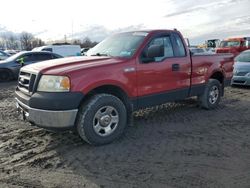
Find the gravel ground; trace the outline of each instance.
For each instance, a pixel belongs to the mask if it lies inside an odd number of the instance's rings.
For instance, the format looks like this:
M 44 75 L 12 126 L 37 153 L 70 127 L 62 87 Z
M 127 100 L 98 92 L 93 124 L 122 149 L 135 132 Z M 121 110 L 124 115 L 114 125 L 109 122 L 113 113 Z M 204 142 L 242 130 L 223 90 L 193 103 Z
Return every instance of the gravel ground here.
M 226 88 L 225 96 L 217 109 L 209 111 L 198 108 L 196 102 L 191 99 L 178 103 L 171 103 L 139 111 L 134 114 L 134 125 L 127 128 L 125 135 L 120 139 L 109 145 L 98 147 L 94 147 L 85 143 L 76 135 L 72 133 L 51 133 L 22 121 L 16 111 L 13 96 L 15 83 L 0 83 L 0 187 L 103 187 L 168 187 L 176 188 L 197 187 L 228 188 L 233 187 L 240 188 L 250 187 L 250 88 Z

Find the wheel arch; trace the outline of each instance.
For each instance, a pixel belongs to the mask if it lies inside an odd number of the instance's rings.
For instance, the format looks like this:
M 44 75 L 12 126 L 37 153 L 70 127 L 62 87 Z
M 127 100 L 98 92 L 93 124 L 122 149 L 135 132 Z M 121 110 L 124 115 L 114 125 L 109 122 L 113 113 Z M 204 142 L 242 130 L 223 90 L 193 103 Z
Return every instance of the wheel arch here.
M 210 79 L 214 79 L 218 80 L 222 85 L 224 81 L 224 74 L 220 71 L 215 71 L 215 73 L 214 71 L 210 77 Z
M 218 71 L 214 71 L 216 72 L 213 72 L 211 76 L 210 75 L 209 79 L 215 79 L 219 81 L 221 85 L 221 96 L 225 95 L 224 94 L 224 81 L 225 77 L 223 73 L 224 72 Z
M 133 106 L 130 99 L 129 98 L 128 94 L 120 87 L 115 85 L 111 85 L 109 84 L 107 85 L 99 86 L 93 89 L 87 93 L 84 100 L 88 99 L 89 98 L 94 95 L 104 93 L 113 95 L 120 99 L 124 104 L 127 110 L 128 110 L 128 114 L 133 111 Z

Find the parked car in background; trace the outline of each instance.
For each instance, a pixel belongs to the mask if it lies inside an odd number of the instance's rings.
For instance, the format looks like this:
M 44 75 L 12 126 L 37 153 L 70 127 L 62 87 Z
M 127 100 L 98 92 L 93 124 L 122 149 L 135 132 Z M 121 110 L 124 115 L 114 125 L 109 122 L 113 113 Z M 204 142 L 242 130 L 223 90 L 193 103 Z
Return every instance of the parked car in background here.
M 211 53 L 215 53 L 216 52 L 216 48 L 218 48 L 220 44 L 221 40 L 220 42 L 220 39 L 209 39 L 205 41 L 205 47 L 207 51 Z
M 8 58 L 9 56 L 10 58 L 10 55 L 1 50 L 0 51 L 0 60 L 4 60 Z
M 35 48 L 31 51 L 47 51 L 55 53 L 60 55 L 64 57 L 75 56 L 80 56 L 81 54 L 81 49 L 79 45 L 47 45 L 49 46 L 44 46 Z
M 88 53 L 86 52 L 91 48 L 81 48 L 81 55 L 84 56 Z
M 5 50 L 4 52 L 10 55 L 13 55 L 18 53 L 20 51 L 14 50 Z
M 220 39 L 207 39 L 209 40 L 205 41 L 206 48 L 213 48 L 214 49 L 218 47 L 220 43 Z
M 60 58 L 63 57 L 59 55 L 54 53 L 48 52 L 34 52 L 28 51 L 26 52 L 20 52 L 2 61 L 0 61 L 0 81 L 6 81 L 14 79 L 17 79 L 19 72 L 20 68 L 23 66 L 27 65 L 41 61 Z
M 243 52 L 235 58 L 235 62 L 234 66 L 233 77 L 231 81 L 231 85 L 246 85 L 250 86 L 250 50 L 247 50 Z
M 250 37 L 244 37 L 240 38 L 231 38 L 221 41 L 219 48 L 216 49 L 216 53 L 231 53 L 235 55 L 233 56 L 236 56 L 242 52 L 248 49 L 250 49 Z

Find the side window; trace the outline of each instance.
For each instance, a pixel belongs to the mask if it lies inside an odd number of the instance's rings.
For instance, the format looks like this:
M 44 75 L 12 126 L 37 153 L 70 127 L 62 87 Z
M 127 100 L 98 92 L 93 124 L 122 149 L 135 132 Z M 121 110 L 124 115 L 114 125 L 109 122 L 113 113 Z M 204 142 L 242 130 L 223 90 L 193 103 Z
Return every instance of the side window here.
M 52 54 L 52 59 L 54 59 L 61 58 L 59 56 Z
M 34 54 L 35 56 L 35 61 L 42 61 L 52 59 L 52 58 L 51 54 L 44 54 L 40 53 L 42 54 Z
M 33 55 L 31 54 L 27 54 L 22 56 L 18 59 L 21 59 L 22 58 L 24 62 L 27 62 L 34 61 Z
M 154 60 L 154 62 L 159 62 L 164 60 L 166 58 L 175 56 L 174 55 L 173 49 L 170 38 L 169 36 L 165 36 L 163 37 L 158 37 L 154 39 L 149 43 L 147 48 L 146 49 L 144 53 L 144 57 L 147 53 L 147 49 L 152 45 L 163 45 L 164 49 L 164 56 L 162 57 L 156 57 Z
M 170 37 L 165 37 L 164 40 L 164 51 L 165 57 L 173 57 L 174 55 L 173 48 L 171 42 Z
M 174 42 L 176 47 L 175 50 L 175 56 L 180 57 L 186 56 L 185 48 L 182 40 L 178 34 L 175 33 L 173 34 L 174 38 Z

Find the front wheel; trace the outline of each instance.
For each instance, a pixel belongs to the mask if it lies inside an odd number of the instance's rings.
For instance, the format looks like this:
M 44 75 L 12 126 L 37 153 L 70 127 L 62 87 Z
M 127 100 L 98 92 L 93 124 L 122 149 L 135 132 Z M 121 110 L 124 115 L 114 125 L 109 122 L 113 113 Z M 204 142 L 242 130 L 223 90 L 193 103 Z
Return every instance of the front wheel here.
M 122 101 L 118 98 L 112 95 L 108 94 L 99 94 L 92 97 L 82 105 L 79 112 L 77 120 L 76 125 L 77 130 L 82 139 L 91 144 L 96 145 L 102 145 L 107 144 L 113 141 L 122 135 L 126 126 L 127 122 L 127 111 L 125 106 Z
M 221 84 L 218 80 L 214 79 L 209 79 L 209 80 L 204 91 L 203 95 L 201 96 L 200 97 L 201 106 L 206 109 L 213 109 L 217 107 L 220 101 L 221 96 L 222 92 L 222 89 Z

